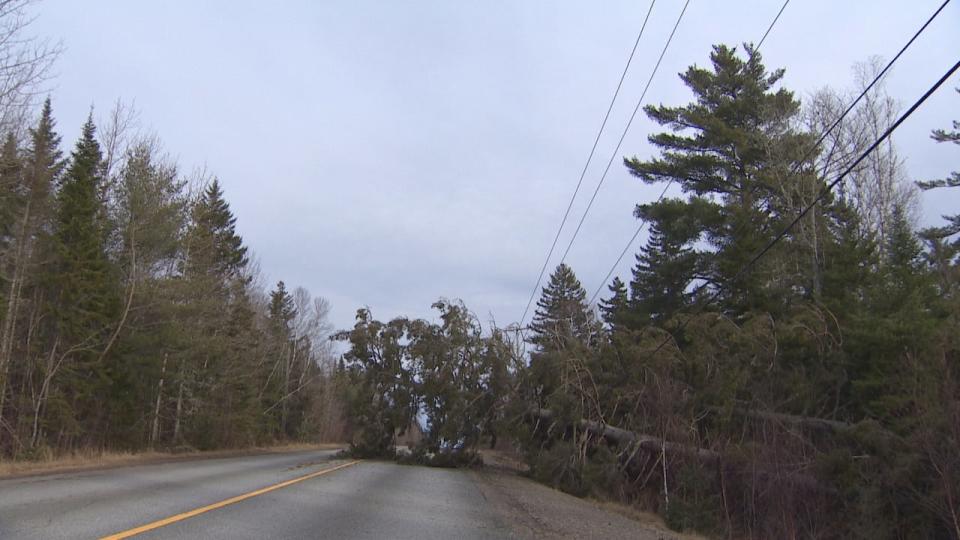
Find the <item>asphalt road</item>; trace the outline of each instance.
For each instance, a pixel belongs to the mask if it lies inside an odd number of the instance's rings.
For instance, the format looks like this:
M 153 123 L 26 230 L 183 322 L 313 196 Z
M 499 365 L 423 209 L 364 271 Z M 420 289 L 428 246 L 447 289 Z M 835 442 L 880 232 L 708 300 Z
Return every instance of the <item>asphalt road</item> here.
M 512 536 L 509 528 L 491 507 L 470 475 L 464 471 L 396 465 L 382 462 L 331 461 L 332 451 L 314 451 L 180 462 L 4 480 L 0 480 L 0 538 L 54 539 L 101 538 L 146 526 L 155 528 L 142 532 L 135 538 L 466 538 L 502 538 Z M 247 497 L 221 506 L 217 503 Z M 338 470 L 313 474 L 342 465 Z

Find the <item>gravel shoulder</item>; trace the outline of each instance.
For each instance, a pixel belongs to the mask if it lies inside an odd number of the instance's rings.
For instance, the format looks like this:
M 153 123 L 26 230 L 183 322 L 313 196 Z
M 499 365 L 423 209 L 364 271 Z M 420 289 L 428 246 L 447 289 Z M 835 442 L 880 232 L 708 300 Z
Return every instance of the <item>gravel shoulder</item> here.
M 508 467 L 493 466 L 469 472 L 486 500 L 490 505 L 512 529 L 513 534 L 518 538 L 529 538 L 533 539 L 616 538 L 648 540 L 694 540 L 702 537 L 669 531 L 658 516 L 634 510 L 624 506 L 578 498 L 529 479 Z

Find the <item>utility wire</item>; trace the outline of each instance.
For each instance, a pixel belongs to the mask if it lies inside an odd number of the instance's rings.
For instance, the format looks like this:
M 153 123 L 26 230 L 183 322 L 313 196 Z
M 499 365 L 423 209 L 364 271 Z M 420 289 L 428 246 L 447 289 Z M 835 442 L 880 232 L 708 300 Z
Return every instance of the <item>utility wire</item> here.
M 787 6 L 791 0 L 785 0 L 783 4 L 777 14 L 768 27 L 760 40 L 754 49 L 757 50 L 761 47 L 773 28 L 776 24 Z
M 561 258 L 560 265 L 564 262 L 595 200 L 598 193 L 601 188 L 614 161 L 618 155 L 619 150 L 642 104 L 648 90 L 669 47 L 691 0 L 686 0 L 682 10 L 650 75 L 643 91 L 628 121 L 597 185 Z
M 905 112 L 891 125 L 852 163 L 835 179 L 819 191 L 817 197 L 798 214 L 787 226 L 758 252 L 731 278 L 725 283 L 721 283 L 703 302 L 699 302 L 697 307 L 701 308 L 716 299 L 724 288 L 736 281 L 744 275 L 780 241 L 784 238 L 795 225 L 804 217 L 837 185 L 882 143 L 960 68 L 959 60 Z M 650 355 L 656 354 L 673 338 L 672 334 L 666 337 Z M 678 333 L 684 330 L 693 316 L 691 315 L 685 319 L 677 330 Z M 708 284 L 703 284 L 692 292 L 694 296 Z
M 561 233 L 570 213 L 572 207 L 593 157 L 614 105 L 626 76 L 652 12 L 656 0 L 652 0 L 620 78 L 617 86 L 596 136 L 585 164 L 557 231 L 554 239 L 540 271 L 522 316 L 520 326 L 525 319 L 535 297 L 547 267 L 555 249 Z
M 588 305 L 593 305 L 597 298 L 620 263 L 647 224 L 647 220 L 643 219 L 602 281 L 589 300 Z M 768 26 L 762 37 L 758 43 L 753 49 L 753 53 L 757 53 L 782 15 L 790 0 L 785 0 L 777 14 Z M 664 197 L 667 191 L 673 184 L 673 180 L 671 180 L 660 194 L 653 204 L 659 203 Z

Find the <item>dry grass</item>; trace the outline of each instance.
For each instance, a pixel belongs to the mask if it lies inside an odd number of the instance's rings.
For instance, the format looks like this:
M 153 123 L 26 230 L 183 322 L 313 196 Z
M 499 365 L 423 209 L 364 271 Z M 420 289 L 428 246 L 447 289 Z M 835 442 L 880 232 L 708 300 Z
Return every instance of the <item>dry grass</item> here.
M 643 511 L 632 506 L 614 501 L 596 499 L 592 498 L 590 500 L 596 505 L 604 510 L 624 516 L 669 534 L 671 538 L 678 540 L 706 540 L 708 537 L 691 532 L 680 532 L 670 529 L 662 517 L 654 513 Z
M 110 468 L 158 463 L 263 454 L 315 450 L 324 450 L 344 448 L 341 444 L 284 443 L 270 446 L 211 451 L 165 452 L 150 451 L 136 452 L 116 452 L 78 451 L 37 460 L 21 461 L 0 460 L 0 478 L 4 478 Z

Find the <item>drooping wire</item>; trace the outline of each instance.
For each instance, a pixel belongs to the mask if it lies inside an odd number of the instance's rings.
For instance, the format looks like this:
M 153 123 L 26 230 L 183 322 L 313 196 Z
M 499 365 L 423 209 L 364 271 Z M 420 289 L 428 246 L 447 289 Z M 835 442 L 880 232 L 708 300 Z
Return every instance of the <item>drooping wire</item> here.
M 959 60 L 935 83 L 904 113 L 892 124 L 855 160 L 831 182 L 822 188 L 812 202 L 808 205 L 779 233 L 760 250 L 735 274 L 728 280 L 718 286 L 702 301 L 697 303 L 697 307 L 701 308 L 716 299 L 722 290 L 742 277 L 764 256 L 779 242 L 783 239 L 796 224 L 802 219 L 829 193 L 883 142 L 960 68 Z M 656 354 L 674 337 L 671 333 L 653 351 L 651 355 Z M 676 333 L 682 332 L 693 317 L 692 313 L 680 325 Z M 694 298 L 708 284 L 703 284 L 695 289 L 691 294 Z
M 565 250 L 560 262 L 562 265 L 570 251 L 595 200 L 598 193 L 601 188 L 625 138 L 645 98 L 647 92 L 670 45 L 691 0 L 686 0 L 682 10 L 652 71 L 644 89 L 627 123 L 599 181 L 583 213 Z
M 636 230 L 627 243 L 606 275 L 592 295 L 588 305 L 593 305 L 599 295 L 629 250 L 640 234 L 647 223 L 646 219 L 642 219 Z M 753 53 L 758 52 L 776 24 L 779 20 L 790 0 L 785 0 L 780 9 L 766 29 L 763 35 L 756 46 L 752 50 Z M 660 194 L 653 204 L 659 203 L 664 197 L 669 188 L 673 183 L 672 179 Z
M 768 27 L 760 40 L 756 45 L 755 50 L 759 50 L 774 27 L 787 6 L 791 0 L 785 0 L 783 4 L 778 12 Z
M 623 70 L 615 91 L 611 99 L 586 161 L 562 219 L 534 286 L 521 318 L 521 325 L 525 319 L 535 297 L 547 267 L 555 249 L 559 238 L 569 216 L 572 207 L 593 157 L 612 110 L 646 27 L 656 0 L 652 0 L 634 44 Z

